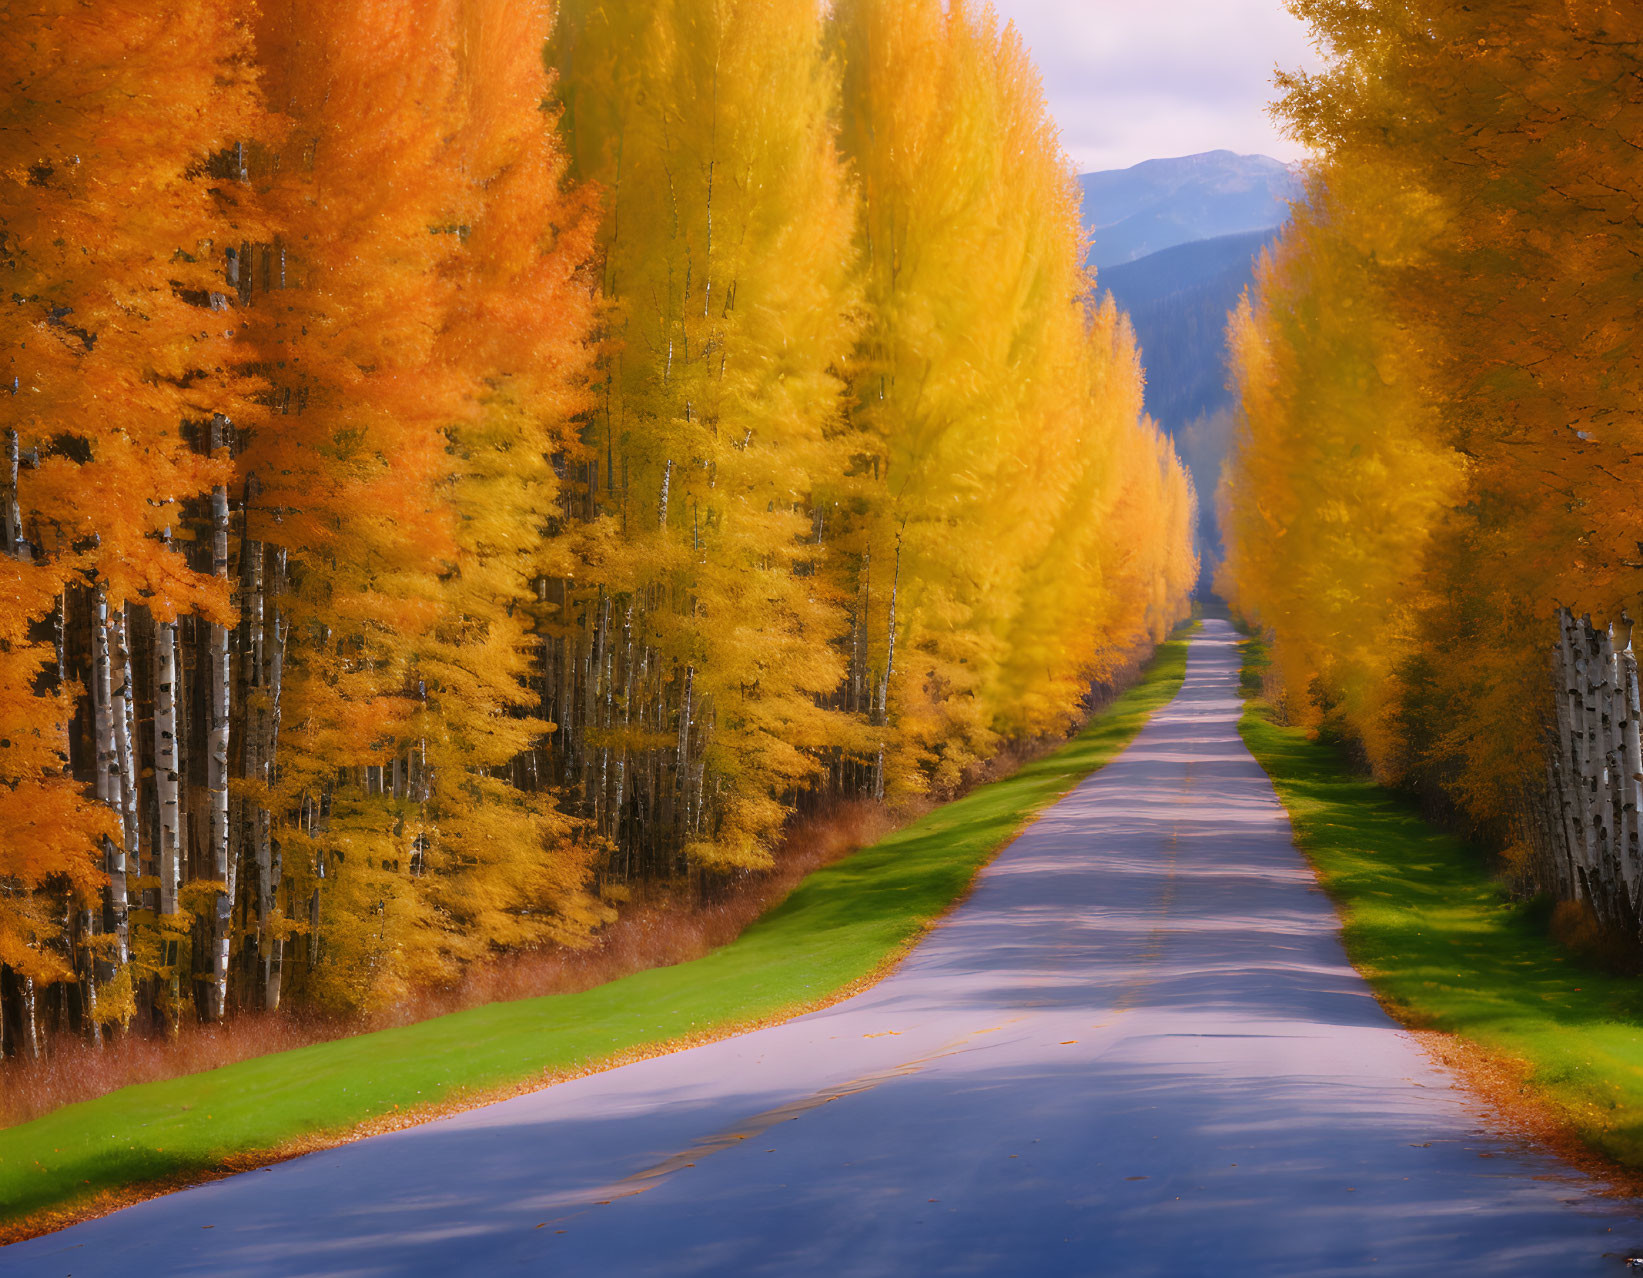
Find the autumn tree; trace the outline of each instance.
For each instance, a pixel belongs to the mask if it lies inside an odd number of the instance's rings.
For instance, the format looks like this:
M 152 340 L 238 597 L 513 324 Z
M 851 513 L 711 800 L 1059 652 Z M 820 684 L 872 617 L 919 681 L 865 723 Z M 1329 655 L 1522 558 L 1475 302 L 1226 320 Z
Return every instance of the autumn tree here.
M 191 568 L 173 539 L 190 505 L 224 480 L 224 465 L 193 444 L 188 426 L 237 409 L 250 387 L 233 369 L 234 324 L 221 295 L 221 246 L 236 224 L 234 203 L 218 197 L 210 159 L 257 124 L 246 34 L 231 3 L 178 3 L 91 13 L 79 5 L 50 3 L 11 16 L 15 56 L 7 63 L 8 126 L 0 143 L 0 243 L 12 302 L 3 316 L 7 512 L 5 653 L 6 761 L 0 769 L 0 806 L 10 810 L 7 855 L 17 857 L 12 890 L 37 893 L 18 933 L 7 927 L 8 964 L 28 982 L 60 973 L 72 954 L 84 957 L 79 1016 L 94 1023 L 130 1018 L 139 981 L 174 973 L 176 940 L 188 930 L 174 893 L 182 857 L 177 825 L 159 821 L 156 847 L 139 818 L 147 756 L 155 759 L 161 789 L 172 781 L 165 740 L 143 741 L 135 702 L 145 654 L 166 660 L 180 613 L 227 621 L 229 603 L 221 582 Z M 74 779 L 89 780 L 105 815 L 89 814 Z M 83 859 L 99 843 L 99 877 Z M 69 710 L 83 686 L 87 701 L 71 721 Z M 101 903 L 86 899 L 100 876 Z
M 532 54 L 547 33 L 537 4 L 462 5 L 452 1 L 385 17 L 372 5 L 266 7 L 258 33 L 270 101 L 285 117 L 282 150 L 263 162 L 263 197 L 279 230 L 277 282 L 252 307 L 257 357 L 273 385 L 264 413 L 244 444 L 247 614 L 256 615 L 272 569 L 290 576 L 275 602 L 290 640 L 279 689 L 264 634 L 266 712 L 251 702 L 261 740 L 248 748 L 242 803 L 265 814 L 244 826 L 255 842 L 247 926 L 255 928 L 264 1002 L 277 1002 L 280 941 L 304 931 L 308 996 L 327 1003 L 378 1003 L 454 974 L 456 964 L 496 946 L 577 934 L 595 917 L 580 899 L 582 865 L 549 798 L 525 793 L 508 771 L 546 726 L 530 717 L 524 675 L 539 536 L 556 488 L 548 462 L 577 400 L 590 302 L 578 275 L 588 247 L 580 202 L 564 194 L 545 109 L 546 82 Z M 266 770 L 276 725 L 281 735 L 277 773 Z M 241 659 L 258 662 L 255 637 Z
M 554 585 L 562 626 L 550 673 L 568 783 L 580 786 L 598 826 L 646 862 L 727 868 L 763 864 L 786 812 L 781 798 L 814 774 L 817 751 L 844 739 L 849 725 L 820 704 L 844 675 L 832 643 L 842 612 L 821 563 L 829 553 L 830 511 L 819 495 L 851 466 L 842 393 L 860 306 L 852 238 L 855 203 L 832 132 L 838 90 L 823 55 L 820 11 L 769 0 L 675 0 L 638 12 L 567 2 L 553 49 L 564 83 L 566 137 L 580 174 L 604 188 L 603 283 L 613 308 L 610 342 L 578 477 L 584 495 L 581 572 Z
M 449 265 L 455 287 L 436 350 L 466 377 L 467 411 L 448 431 L 456 555 L 443 571 L 440 621 L 418 648 L 416 666 L 426 692 L 426 724 L 417 737 L 432 781 L 424 814 L 437 926 L 415 947 L 420 956 L 407 975 L 425 983 L 450 979 L 458 966 L 501 950 L 577 941 L 606 915 L 584 890 L 595 845 L 543 784 L 540 651 L 549 616 L 543 608 L 541 582 L 567 565 L 568 548 L 551 530 L 562 488 L 553 462 L 579 450 L 577 421 L 593 407 L 589 389 L 597 299 L 590 263 L 598 219 L 589 188 L 568 185 L 566 161 L 552 125 L 557 111 L 542 52 L 551 28 L 549 7 L 528 1 L 465 0 L 457 14 L 457 99 L 460 121 L 448 160 L 467 180 L 449 221 L 462 227 L 463 253 Z
M 1258 270 L 1254 291 L 1232 318 L 1230 347 L 1244 428 L 1236 436 L 1222 503 L 1229 550 L 1221 572 L 1222 587 L 1277 637 L 1274 657 L 1287 685 L 1301 693 L 1292 706 L 1298 722 L 1314 722 L 1326 709 L 1349 720 L 1383 773 L 1397 774 L 1404 751 L 1398 736 L 1401 682 L 1419 646 L 1420 583 L 1434 544 L 1464 476 L 1461 458 L 1445 441 L 1440 416 L 1428 395 L 1427 334 L 1398 315 L 1395 300 L 1403 275 L 1422 268 L 1434 228 L 1429 204 L 1380 184 L 1378 174 L 1333 172 L 1314 178 L 1309 197 Z M 1327 692 L 1310 704 L 1304 693 L 1316 679 Z
M 1125 624 L 1110 606 L 1118 585 L 1102 567 L 1118 545 L 1156 541 L 1191 559 L 1191 542 L 1144 499 L 1117 520 L 1120 489 L 1157 464 L 1152 448 L 1125 452 L 1130 435 L 1157 436 L 1140 422 L 1140 371 L 1126 326 L 1091 304 L 1076 188 L 1020 36 L 971 5 L 847 0 L 834 13 L 846 81 L 843 142 L 862 179 L 861 239 L 870 316 L 854 371 L 855 423 L 870 473 L 845 539 L 854 601 L 851 686 L 878 728 L 887 755 L 873 761 L 871 786 L 952 786 L 1006 737 L 1063 729 Z M 1169 589 L 1170 624 L 1181 614 L 1190 587 L 1176 580 Z
M 1507 847 L 1531 884 L 1591 902 L 1610 923 L 1633 927 L 1643 891 L 1632 868 L 1642 793 L 1630 778 L 1636 679 L 1628 640 L 1642 582 L 1630 489 L 1639 454 L 1634 411 L 1640 376 L 1632 215 L 1643 179 L 1632 123 L 1643 102 L 1638 16 L 1623 5 L 1519 0 L 1484 7 L 1298 0 L 1331 61 L 1328 71 L 1288 78 L 1281 110 L 1320 157 L 1307 212 L 1264 271 L 1237 338 L 1245 427 L 1228 492 L 1239 535 L 1227 582 L 1243 608 L 1274 631 L 1292 703 L 1364 739 L 1380 771 L 1438 791 Z
M 498 953 L 585 940 L 631 878 L 701 882 L 766 866 L 796 806 L 954 786 L 1006 740 L 1066 731 L 1090 690 L 1181 616 L 1192 575 L 1191 484 L 1140 406 L 1141 375 L 1129 327 L 1084 275 L 1076 192 L 1024 47 L 988 10 L 853 0 L 834 13 L 767 0 L 672 0 L 646 7 L 526 0 L 431 0 L 413 6 L 191 3 L 85 12 L 54 0 L 20 18 L 0 148 L 0 253 L 10 280 L 0 412 L 0 991 L 0 1050 L 32 1052 L 44 1033 L 302 1006 L 349 1015 L 408 1001 Z

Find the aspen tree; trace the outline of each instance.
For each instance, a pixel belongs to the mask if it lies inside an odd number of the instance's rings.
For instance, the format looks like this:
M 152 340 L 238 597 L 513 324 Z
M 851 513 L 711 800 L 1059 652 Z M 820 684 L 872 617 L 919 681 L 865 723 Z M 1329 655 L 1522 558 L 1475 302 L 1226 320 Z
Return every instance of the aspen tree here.
M 824 531 L 818 546 L 817 480 L 844 472 L 841 372 L 851 353 L 858 297 L 851 239 L 854 202 L 831 132 L 837 92 L 821 54 L 820 11 L 764 0 L 674 0 L 639 13 L 568 2 L 553 46 L 566 100 L 565 135 L 579 172 L 605 188 L 604 284 L 615 308 L 613 340 L 580 474 L 598 515 L 583 552 L 593 579 L 554 587 L 566 603 L 560 685 L 554 717 L 574 719 L 572 772 L 601 831 L 658 830 L 662 839 L 640 855 L 718 869 L 762 864 L 785 814 L 784 795 L 816 773 L 816 752 L 842 739 L 848 725 L 822 705 L 844 673 L 830 641 L 840 628 L 839 606 L 818 567 L 829 553 Z M 612 810 L 618 774 L 626 810 Z
M 1023 46 L 985 10 L 856 3 L 833 15 L 773 0 L 670 0 L 650 7 L 571 2 L 542 59 L 551 14 L 536 0 L 436 0 L 410 7 L 184 0 L 98 12 L 50 0 L 22 16 L 4 84 L 16 123 L 0 136 L 0 254 L 16 292 L 0 319 L 0 594 L 17 605 L 0 618 L 0 966 L 0 1025 L 33 1052 L 43 1021 L 93 1034 L 138 1015 L 177 1025 L 190 997 L 207 1020 L 250 1007 L 362 1012 L 450 982 L 496 951 L 578 942 L 610 916 L 589 879 L 725 875 L 764 865 L 796 804 L 953 785 L 1006 738 L 1065 730 L 1089 686 L 1181 613 L 1190 576 L 1190 484 L 1140 406 L 1140 375 L 1128 329 L 1082 273 L 1075 191 Z
M 585 889 L 594 848 L 532 772 L 547 725 L 536 713 L 537 585 L 544 572 L 563 568 L 564 547 L 539 535 L 562 494 L 551 459 L 577 449 L 577 418 L 588 411 L 596 301 L 590 263 L 598 220 L 588 192 L 570 186 L 550 114 L 552 85 L 541 56 L 551 25 L 547 7 L 524 1 L 467 0 L 457 14 L 459 123 L 450 160 L 467 178 L 451 220 L 464 226 L 462 255 L 449 264 L 455 288 L 438 345 L 445 358 L 468 374 L 470 403 L 449 431 L 457 558 L 442 580 L 443 616 L 416 655 L 423 696 L 413 771 L 426 876 L 438 932 L 415 945 L 408 975 L 424 982 L 450 980 L 463 963 L 499 950 L 578 940 L 606 914 Z
M 852 659 L 875 669 L 876 678 L 854 670 L 851 682 L 884 689 L 868 709 L 876 723 L 894 722 L 899 784 L 949 788 L 1006 736 L 1064 728 L 1123 627 L 1116 616 L 1086 630 L 1108 585 L 1096 565 L 1122 543 L 1166 536 L 1157 505 L 1134 507 L 1124 528 L 1109 519 L 1131 471 L 1156 470 L 1154 443 L 1122 454 L 1122 439 L 1156 440 L 1156 430 L 1139 422 L 1141 373 L 1130 349 L 1089 337 L 1091 326 L 1110 333 L 1115 319 L 1091 313 L 1074 184 L 1019 35 L 972 5 L 851 0 L 836 7 L 834 22 L 844 59 L 844 144 L 862 179 L 861 229 L 870 319 L 855 366 L 855 417 L 871 473 L 843 543 L 855 556 L 864 641 L 852 644 Z M 892 596 L 899 604 L 894 649 L 886 610 Z M 1184 611 L 1186 591 L 1175 583 L 1169 609 Z
M 30 558 L 54 581 L 34 598 L 31 620 L 62 628 L 54 692 L 44 703 L 61 706 L 77 674 L 93 675 L 96 759 L 80 758 L 71 739 L 63 762 L 92 779 L 115 820 L 81 822 L 79 829 L 105 846 L 106 905 L 82 917 L 99 930 L 106 912 L 110 935 L 75 942 L 113 977 L 94 1018 L 123 1021 L 134 1011 L 133 975 L 123 967 L 131 941 L 127 876 L 140 876 L 139 741 L 134 734 L 138 671 L 129 658 L 133 618 L 189 611 L 224 619 L 228 600 L 208 578 L 192 571 L 163 534 L 221 473 L 189 443 L 183 423 L 235 408 L 250 387 L 230 370 L 231 326 L 210 309 L 220 237 L 231 215 L 211 194 L 205 170 L 208 157 L 257 118 L 243 34 L 231 4 L 178 2 L 92 14 L 79 5 L 48 3 L 12 16 L 16 56 L 8 62 L 4 90 L 16 108 L 0 148 L 0 223 L 14 305 L 1 317 L 5 428 L 34 463 L 11 496 Z M 70 657 L 82 644 L 96 649 L 98 670 L 79 670 Z M 92 1019 L 90 987 L 79 1010 Z M 72 882 L 84 884 L 80 871 L 64 866 Z
M 288 117 L 286 151 L 304 163 L 268 165 L 265 200 L 289 242 L 282 289 L 264 292 L 253 309 L 260 355 L 275 384 L 269 413 L 247 444 L 242 465 L 258 479 L 247 539 L 288 555 L 281 624 L 289 635 L 276 704 L 268 666 L 268 712 L 280 726 L 278 766 L 267 765 L 268 727 L 246 765 L 277 828 L 284 864 L 274 866 L 266 839 L 256 845 L 263 1003 L 278 999 L 282 937 L 306 926 L 305 997 L 342 1006 L 390 1001 L 497 947 L 577 938 L 603 915 L 582 893 L 588 860 L 550 798 L 511 773 L 542 732 L 523 679 L 542 553 L 536 540 L 557 496 L 550 464 L 580 406 L 592 301 L 582 272 L 592 232 L 581 196 L 561 191 L 562 163 L 544 132 L 547 85 L 537 58 L 547 21 L 537 4 L 467 5 L 451 2 L 382 21 L 374 5 L 266 11 L 258 33 L 272 100 Z M 261 595 L 254 561 L 243 577 L 249 601 Z
M 1326 681 L 1333 701 L 1361 731 L 1377 765 L 1395 770 L 1398 748 L 1392 736 L 1400 666 L 1413 654 L 1416 595 L 1411 591 L 1462 477 L 1460 458 L 1443 443 L 1440 423 L 1427 398 L 1419 335 L 1388 317 L 1397 276 L 1425 253 L 1432 225 L 1418 200 L 1401 201 L 1366 175 L 1341 174 L 1318 180 L 1274 254 L 1259 269 L 1255 302 L 1239 311 L 1232 325 L 1233 369 L 1241 406 L 1222 526 L 1232 532 L 1223 580 L 1256 621 L 1280 634 L 1275 656 L 1289 686 L 1303 689 L 1316 677 Z M 1315 712 L 1296 702 L 1302 721 Z
M 1227 491 L 1238 556 L 1226 579 L 1242 608 L 1272 629 L 1291 704 L 1362 739 L 1379 770 L 1443 792 L 1470 820 L 1527 850 L 1529 880 L 1566 896 L 1584 896 L 1613 925 L 1634 927 L 1639 894 L 1627 871 L 1641 795 L 1624 775 L 1635 688 L 1627 648 L 1641 588 L 1631 491 L 1639 453 L 1634 411 L 1643 365 L 1636 325 L 1635 237 L 1628 228 L 1643 176 L 1629 122 L 1643 101 L 1635 60 L 1640 17 L 1624 5 L 1518 0 L 1487 6 L 1356 4 L 1310 0 L 1295 4 L 1332 58 L 1328 71 L 1286 78 L 1282 111 L 1320 157 L 1312 205 L 1278 249 L 1238 327 L 1238 374 L 1246 423 Z
M 244 442 L 238 464 L 248 477 L 240 592 L 255 604 L 267 549 L 284 550 L 287 566 L 277 780 L 267 789 L 256 775 L 267 741 L 248 742 L 241 756 L 240 802 L 300 828 L 269 835 L 314 859 L 280 867 L 287 900 L 319 896 L 315 955 L 330 959 L 308 996 L 323 1003 L 375 1002 L 404 989 L 397 963 L 405 933 L 428 915 L 412 864 L 417 830 L 406 821 L 409 790 L 403 770 L 416 730 L 415 648 L 436 622 L 440 566 L 454 558 L 453 513 L 438 491 L 447 473 L 445 429 L 462 415 L 462 378 L 436 354 L 435 341 L 451 293 L 445 267 L 461 250 L 448 218 L 461 178 L 444 163 L 443 140 L 455 119 L 455 3 L 390 12 L 369 4 L 264 6 L 258 18 L 257 51 L 269 104 L 283 116 L 280 152 L 253 166 L 252 181 L 280 233 L 278 272 L 268 269 L 247 314 L 257 360 L 270 376 L 269 403 Z M 273 943 L 292 927 L 258 843 L 246 911 L 258 936 L 254 995 L 266 1004 L 273 996 Z M 239 658 L 259 737 L 272 723 L 263 654 L 247 632 Z

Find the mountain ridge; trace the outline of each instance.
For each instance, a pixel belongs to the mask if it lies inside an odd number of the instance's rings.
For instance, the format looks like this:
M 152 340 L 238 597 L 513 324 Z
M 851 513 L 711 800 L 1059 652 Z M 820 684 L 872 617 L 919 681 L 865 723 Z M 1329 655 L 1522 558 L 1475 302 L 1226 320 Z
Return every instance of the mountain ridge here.
M 1290 202 L 1301 196 L 1302 182 L 1295 168 L 1270 157 L 1217 150 L 1186 156 L 1147 160 L 1126 169 L 1091 172 L 1078 177 L 1086 227 L 1093 235 L 1088 263 L 1098 269 L 1119 266 L 1185 243 L 1271 229 L 1288 221 Z

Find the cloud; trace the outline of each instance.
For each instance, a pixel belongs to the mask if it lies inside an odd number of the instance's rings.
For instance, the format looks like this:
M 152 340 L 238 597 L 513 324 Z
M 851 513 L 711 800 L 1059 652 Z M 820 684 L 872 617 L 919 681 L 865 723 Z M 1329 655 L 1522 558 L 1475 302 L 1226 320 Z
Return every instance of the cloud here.
M 1281 0 L 993 0 L 1002 20 L 1013 22 L 1034 54 L 1066 147 L 1080 171 L 1124 167 L 1152 157 L 1184 155 L 1221 148 L 1294 160 L 1304 153 L 1282 136 L 1265 110 L 1274 95 L 1273 68 L 1318 67 L 1304 24 L 1285 11 Z

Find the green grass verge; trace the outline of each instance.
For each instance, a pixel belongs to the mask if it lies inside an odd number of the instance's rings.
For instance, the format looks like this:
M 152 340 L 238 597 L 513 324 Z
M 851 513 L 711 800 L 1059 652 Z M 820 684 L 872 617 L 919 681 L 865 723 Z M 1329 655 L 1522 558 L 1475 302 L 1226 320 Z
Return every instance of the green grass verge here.
M 1410 1025 L 1453 1033 L 1528 1066 L 1530 1084 L 1590 1145 L 1629 1167 L 1643 1166 L 1643 981 L 1598 970 L 1557 946 L 1547 934 L 1545 905 L 1512 901 L 1490 874 L 1480 850 L 1426 822 L 1410 802 L 1353 770 L 1334 748 L 1309 740 L 1305 730 L 1275 724 L 1269 706 L 1254 696 L 1265 655 L 1259 642 L 1246 639 L 1243 687 L 1249 699 L 1239 725 L 1244 741 L 1271 778 L 1291 818 L 1298 844 L 1311 860 L 1342 914 L 1348 955 L 1391 1009 Z
M 728 945 L 693 962 L 638 973 L 584 992 L 494 1004 L 415 1024 L 288 1051 L 185 1077 L 130 1087 L 0 1131 L 0 1222 L 73 1206 L 104 1192 L 207 1172 L 231 1158 L 275 1150 L 297 1139 L 345 1133 L 372 1118 L 597 1064 L 633 1050 L 783 1014 L 819 1001 L 876 971 L 960 898 L 980 867 L 1037 812 L 1115 756 L 1178 691 L 1185 673 L 1188 626 L 1161 647 L 1140 680 L 1065 746 L 930 813 L 894 834 L 806 878 L 789 897 Z

